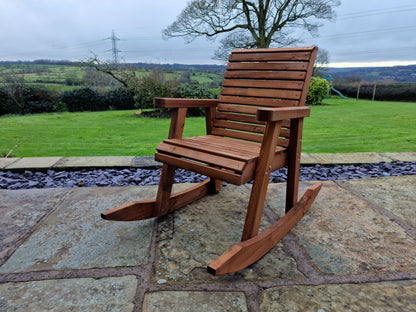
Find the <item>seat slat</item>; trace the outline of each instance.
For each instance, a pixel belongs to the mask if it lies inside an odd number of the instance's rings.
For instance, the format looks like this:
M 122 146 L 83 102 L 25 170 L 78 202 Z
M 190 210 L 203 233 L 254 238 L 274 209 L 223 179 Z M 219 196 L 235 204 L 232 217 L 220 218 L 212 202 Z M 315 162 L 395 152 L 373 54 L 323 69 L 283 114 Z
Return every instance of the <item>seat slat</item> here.
M 174 166 L 199 173 L 204 175 L 225 181 L 236 185 L 240 185 L 244 183 L 242 179 L 242 175 L 234 173 L 235 172 L 223 170 L 212 167 L 206 166 L 196 163 L 192 161 L 179 158 L 161 153 L 155 153 L 155 160 L 164 163 L 168 163 Z
M 247 162 L 258 156 L 260 148 L 258 144 L 251 142 L 233 142 L 234 140 L 227 138 L 221 138 L 222 140 L 204 140 L 204 136 L 199 137 L 195 137 L 182 139 L 168 139 L 163 142 L 170 144 L 203 152 L 211 153 L 211 154 L 225 157 L 229 157 L 236 160 L 246 161 Z M 252 145 L 245 145 L 240 143 L 252 143 Z M 213 137 L 212 135 L 207 137 Z
M 209 150 L 212 152 L 216 151 L 215 152 L 222 156 L 229 155 L 229 157 L 234 157 L 234 159 L 243 160 L 249 162 L 258 157 L 260 150 L 260 144 L 254 142 L 238 140 L 221 136 L 211 135 L 207 140 L 205 136 L 198 137 L 194 137 L 189 140 L 186 137 L 185 141 L 189 144 L 193 144 L 193 146 L 199 146 L 199 148 Z
M 254 97 L 259 97 L 274 98 L 287 99 L 296 100 L 300 99 L 301 93 L 300 91 L 292 90 L 267 89 L 242 88 L 227 87 L 223 87 L 221 93 L 223 95 L 232 95 L 249 97 L 253 96 Z
M 200 143 L 222 150 L 229 150 L 236 154 L 240 153 L 244 157 L 257 157 L 260 151 L 260 144 L 254 142 L 250 142 L 221 137 L 222 136 L 209 135 L 207 136 L 190 137 L 183 140 L 187 141 L 191 141 L 195 143 Z
M 215 153 L 204 152 L 196 150 L 189 148 L 180 147 L 172 144 L 164 143 L 160 143 L 157 148 L 157 151 L 174 155 L 177 157 L 179 156 L 184 158 L 191 159 L 213 165 L 217 164 L 221 164 L 222 167 L 238 172 L 242 172 L 246 164 L 246 162 L 233 159 L 226 157 L 215 155 Z

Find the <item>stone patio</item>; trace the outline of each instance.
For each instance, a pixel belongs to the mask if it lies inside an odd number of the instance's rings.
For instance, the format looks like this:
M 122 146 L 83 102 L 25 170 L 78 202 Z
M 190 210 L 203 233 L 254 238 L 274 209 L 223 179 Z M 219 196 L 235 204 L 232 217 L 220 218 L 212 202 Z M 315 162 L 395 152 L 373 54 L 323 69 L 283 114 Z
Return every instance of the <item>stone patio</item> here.
M 99 212 L 130 201 L 154 198 L 157 186 L 96 188 L 50 189 L 17 191 L 0 190 L 0 311 L 272 311 L 416 311 L 416 176 L 394 177 L 323 182 L 323 188 L 312 208 L 291 232 L 263 258 L 249 268 L 227 276 L 214 277 L 206 273 L 206 265 L 240 239 L 250 187 L 227 185 L 219 194 L 206 197 L 163 218 L 132 222 L 113 222 L 101 220 Z M 285 183 L 270 184 L 262 225 L 263 230 L 283 214 Z M 302 182 L 300 194 L 313 182 Z M 177 189 L 183 189 L 187 185 L 177 185 Z

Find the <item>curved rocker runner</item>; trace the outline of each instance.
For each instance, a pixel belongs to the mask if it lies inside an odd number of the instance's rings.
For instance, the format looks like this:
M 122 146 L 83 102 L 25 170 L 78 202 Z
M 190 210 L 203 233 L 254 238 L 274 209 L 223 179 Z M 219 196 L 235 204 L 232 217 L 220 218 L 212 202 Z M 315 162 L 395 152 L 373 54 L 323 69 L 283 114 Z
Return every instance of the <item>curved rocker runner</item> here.
M 162 216 L 207 195 L 219 192 L 223 181 L 238 185 L 253 181 L 241 242 L 232 247 L 208 266 L 208 272 L 215 275 L 225 274 L 238 271 L 257 261 L 279 242 L 281 238 L 295 226 L 312 204 L 321 188 L 321 184 L 317 183 L 307 190 L 298 202 L 298 187 L 303 123 L 303 118 L 309 116 L 310 108 L 304 106 L 317 52 L 317 47 L 301 48 L 262 49 L 236 50 L 231 53 L 225 74 L 221 94 L 219 100 L 154 98 L 155 107 L 172 108 L 172 118 L 168 138 L 158 145 L 155 159 L 163 164 L 156 200 L 132 202 L 102 213 L 102 219 L 119 221 L 130 221 Z M 258 234 L 270 173 L 286 166 L 288 167 L 286 195 L 286 214 L 278 221 L 262 233 Z M 204 107 L 206 114 L 206 135 L 202 136 L 182 138 L 184 124 L 188 107 Z M 207 180 L 179 193 L 172 194 L 172 189 L 175 171 L 178 167 L 208 176 Z

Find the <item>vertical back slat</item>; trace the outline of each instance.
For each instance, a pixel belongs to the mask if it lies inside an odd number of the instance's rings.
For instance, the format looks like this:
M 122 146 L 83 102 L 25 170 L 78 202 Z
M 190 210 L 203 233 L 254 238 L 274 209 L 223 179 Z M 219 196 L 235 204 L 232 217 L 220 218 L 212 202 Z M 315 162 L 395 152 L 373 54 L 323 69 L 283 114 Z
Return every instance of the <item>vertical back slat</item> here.
M 265 124 L 256 120 L 256 109 L 260 107 L 279 107 L 304 106 L 312 73 L 317 51 L 317 47 L 307 47 L 305 48 L 292 48 L 241 50 L 234 50 L 230 55 L 220 96 L 220 102 L 212 126 L 212 134 L 257 142 L 261 142 Z M 290 125 L 285 121 L 280 132 L 279 146 L 287 147 L 288 139 L 290 135 Z

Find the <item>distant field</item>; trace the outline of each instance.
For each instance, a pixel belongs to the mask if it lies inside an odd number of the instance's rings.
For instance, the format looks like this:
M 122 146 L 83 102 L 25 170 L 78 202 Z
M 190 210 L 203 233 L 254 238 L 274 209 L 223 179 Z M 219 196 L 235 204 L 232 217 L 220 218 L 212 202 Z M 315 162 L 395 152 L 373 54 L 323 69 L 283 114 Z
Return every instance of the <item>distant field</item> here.
M 91 85 L 92 80 L 96 79 L 96 71 L 92 70 L 93 74 L 88 73 L 88 68 L 84 66 L 68 65 L 59 65 L 37 64 L 31 63 L 27 64 L 23 63 L 19 64 L 15 63 L 0 63 L 0 85 L 6 82 L 6 77 L 11 74 L 18 75 L 24 74 L 24 79 L 25 83 L 36 86 L 44 86 L 53 91 L 61 92 Z M 223 77 L 218 74 L 206 72 L 199 72 L 195 70 L 190 70 L 188 75 L 190 80 L 195 81 L 201 84 L 214 84 L 218 86 Z M 168 80 L 175 80 L 180 81 L 184 71 L 177 71 L 172 70 L 164 72 Z M 151 70 L 137 69 L 137 75 L 147 75 Z M 106 80 L 105 86 L 109 84 Z
M 167 137 L 170 119 L 154 119 L 134 116 L 134 111 L 107 111 L 101 112 L 46 114 L 19 116 L 0 116 L 0 154 L 6 154 L 17 145 L 12 154 L 15 157 L 55 156 L 103 156 L 107 155 L 120 156 L 126 155 L 136 156 L 153 155 L 157 144 Z M 303 147 L 304 152 L 318 153 L 355 152 L 387 152 L 416 151 L 416 103 L 357 101 L 350 99 L 345 100 L 334 97 L 325 101 L 326 105 L 312 107 L 311 117 L 305 119 Z M 185 127 L 185 136 L 204 134 L 204 118 L 188 118 Z

